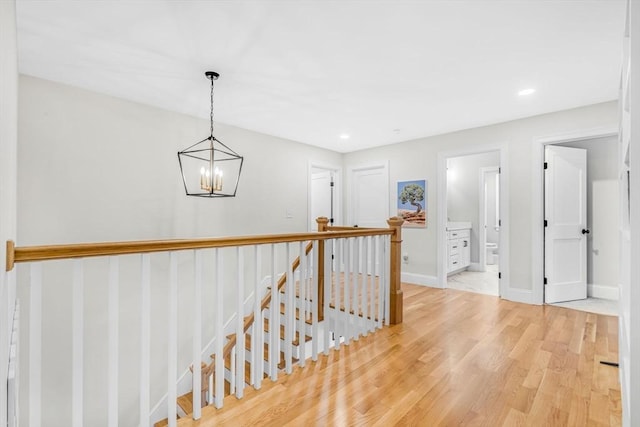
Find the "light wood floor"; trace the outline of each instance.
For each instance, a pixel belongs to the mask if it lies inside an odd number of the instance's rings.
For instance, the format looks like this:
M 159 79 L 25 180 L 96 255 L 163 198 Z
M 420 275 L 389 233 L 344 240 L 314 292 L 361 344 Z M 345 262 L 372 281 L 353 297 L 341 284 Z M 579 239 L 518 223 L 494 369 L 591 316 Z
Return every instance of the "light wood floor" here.
M 243 401 L 227 396 L 223 410 L 206 407 L 199 423 L 185 418 L 179 421 L 179 426 L 393 426 L 447 426 L 462 425 L 487 426 L 621 426 L 621 402 L 617 368 L 600 364 L 600 360 L 617 362 L 618 352 L 617 318 L 550 306 L 534 306 L 510 302 L 494 297 L 453 290 L 442 290 L 403 284 L 405 306 L 404 323 L 383 330 L 308 364 L 304 369 L 297 368 L 291 376 L 282 375 L 277 382 L 265 381 L 261 391 L 248 388 Z

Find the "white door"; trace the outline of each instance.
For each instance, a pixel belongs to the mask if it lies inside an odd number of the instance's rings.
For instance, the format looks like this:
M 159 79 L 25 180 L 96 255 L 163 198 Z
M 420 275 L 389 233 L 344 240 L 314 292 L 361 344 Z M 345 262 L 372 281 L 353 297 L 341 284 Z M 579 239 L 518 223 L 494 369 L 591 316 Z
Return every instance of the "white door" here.
M 587 224 L 586 175 L 587 169 L 585 149 L 556 146 L 547 146 L 545 150 L 545 225 L 545 302 L 549 303 L 581 299 L 587 298 L 587 259 L 586 254 L 588 229 Z
M 309 230 L 312 231 L 317 231 L 317 218 L 323 216 L 331 219 L 333 215 L 333 172 L 329 170 L 314 171 L 311 173 L 311 198 L 310 207 Z
M 389 188 L 388 167 L 385 163 L 354 168 L 350 170 L 351 185 L 349 201 L 349 208 L 351 225 L 360 227 L 389 228 L 386 221 L 389 217 Z M 380 268 L 378 261 L 376 261 L 374 274 L 379 274 Z M 373 266 L 368 262 L 368 271 L 372 271 Z M 358 264 L 358 271 L 363 272 L 363 266 Z
M 351 225 L 361 227 L 387 228 L 388 225 L 386 221 L 389 216 L 389 187 L 388 168 L 386 164 L 380 164 L 351 169 L 351 184 L 350 201 L 349 199 Z

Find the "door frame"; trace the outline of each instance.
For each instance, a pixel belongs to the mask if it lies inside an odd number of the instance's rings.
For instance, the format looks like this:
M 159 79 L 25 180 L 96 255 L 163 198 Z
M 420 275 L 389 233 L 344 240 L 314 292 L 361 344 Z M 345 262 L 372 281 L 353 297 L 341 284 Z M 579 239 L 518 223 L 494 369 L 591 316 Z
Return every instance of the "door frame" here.
M 618 135 L 618 126 L 606 126 L 534 138 L 532 142 L 532 177 L 531 181 L 532 189 L 531 193 L 532 197 L 531 201 L 532 219 L 531 223 L 532 249 L 532 303 L 540 305 L 544 303 L 544 171 L 543 167 L 544 159 L 544 149 L 546 145 L 550 145 Z
M 499 152 L 499 166 L 501 170 L 500 179 L 500 218 L 502 222 L 499 245 L 499 261 L 501 277 L 499 281 L 499 296 L 510 300 L 509 245 L 509 179 L 508 144 L 499 144 L 481 145 L 467 147 L 457 150 L 438 152 L 437 193 L 437 288 L 447 288 L 447 232 L 446 228 L 447 218 L 447 159 L 454 157 L 497 151 Z
M 348 225 L 352 225 L 354 222 L 354 210 L 353 195 L 354 191 L 353 188 L 354 182 L 353 177 L 355 172 L 365 170 L 382 168 L 384 171 L 384 175 L 386 183 L 386 193 L 381 195 L 385 204 L 387 215 L 387 219 L 389 218 L 390 206 L 390 194 L 391 192 L 389 174 L 389 160 L 381 161 L 368 163 L 355 166 L 350 166 L 347 168 L 348 184 L 346 188 L 347 219 Z
M 486 177 L 487 173 L 495 172 L 500 175 L 500 167 L 482 167 L 479 172 L 480 176 L 479 183 L 479 194 L 483 195 L 479 199 L 479 264 L 478 269 L 484 273 L 486 270 L 486 230 L 484 226 L 486 219 L 486 207 L 487 207 L 485 190 L 486 184 Z M 499 197 L 498 201 L 500 207 L 502 202 Z M 496 179 L 500 180 L 499 175 Z M 499 213 L 497 217 L 501 217 Z M 502 187 L 500 184 L 498 188 Z
M 309 160 L 308 165 L 307 194 L 307 228 L 309 228 L 311 218 L 310 218 L 312 206 L 312 175 L 313 169 L 320 169 L 332 172 L 334 173 L 334 191 L 333 195 L 334 207 L 333 211 L 334 219 L 334 225 L 340 224 L 342 217 L 342 167 L 340 166 Z

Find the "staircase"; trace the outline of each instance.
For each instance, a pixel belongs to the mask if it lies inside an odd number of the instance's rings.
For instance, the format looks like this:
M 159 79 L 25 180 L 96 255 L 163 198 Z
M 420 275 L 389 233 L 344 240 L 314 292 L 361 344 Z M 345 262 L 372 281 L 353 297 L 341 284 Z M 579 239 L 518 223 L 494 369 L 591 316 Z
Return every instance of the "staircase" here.
M 85 425 L 118 425 L 118 419 L 138 417 L 137 425 L 177 425 L 179 418 L 201 419 L 203 404 L 219 408 L 238 405 L 242 397 L 255 395 L 262 386 L 269 388 L 295 369 L 303 369 L 308 358 L 316 360 L 321 352 L 325 354 L 388 324 L 402 323 L 402 293 L 400 286 L 401 219 L 391 217 L 388 230 L 329 226 L 326 218 L 318 218 L 318 232 L 195 239 L 91 243 L 21 247 L 7 242 L 6 269 L 12 270 L 15 264 L 26 264 L 21 286 L 28 286 L 28 317 L 29 399 L 23 402 L 33 426 L 52 416 L 52 408 L 41 405 L 43 390 L 58 390 L 61 386 L 42 374 L 45 353 L 72 360 L 73 369 L 60 374 L 69 379 L 69 392 L 57 396 L 72 408 L 71 412 L 56 414 L 62 424 L 78 427 Z M 104 394 L 89 393 L 96 385 L 85 373 L 93 369 L 83 362 L 102 350 L 85 339 L 87 329 L 106 337 L 108 350 L 104 379 L 99 380 Z M 64 309 L 71 313 L 71 327 L 44 309 L 43 290 L 55 287 L 70 294 Z M 101 285 L 107 303 L 104 312 L 87 309 L 84 296 L 88 287 L 87 278 L 101 277 L 91 290 Z M 72 343 L 69 347 L 53 346 L 41 337 L 54 330 Z M 130 345 L 135 336 L 139 351 L 120 352 L 121 345 Z M 216 337 L 206 346 L 201 342 L 204 334 Z M 131 376 L 121 366 L 138 366 Z M 189 310 L 178 310 L 178 300 L 185 301 Z M 88 407 L 106 407 L 107 411 L 88 411 Z M 160 323 L 152 317 L 153 313 L 163 313 Z M 152 349 L 159 347 L 167 350 L 152 355 Z M 121 390 L 131 391 L 123 402 Z M 192 367 L 179 375 L 179 366 Z M 136 307 L 130 306 L 131 295 L 135 295 Z M 45 263 L 56 264 L 51 268 L 42 268 Z M 209 418 L 216 410 L 207 408 Z M 192 327 L 183 328 L 186 320 Z
M 278 302 L 274 304 L 274 294 L 268 286 L 259 306 L 263 328 L 253 328 L 256 320 L 253 312 L 243 318 L 244 339 L 237 340 L 237 333 L 228 334 L 223 348 L 224 374 L 224 397 L 235 395 L 242 398 L 243 390 L 247 385 L 259 390 L 263 379 L 270 378 L 275 382 L 281 373 L 290 373 L 294 365 L 305 366 L 305 360 L 311 357 L 315 360 L 321 348 L 327 355 L 330 348 L 359 337 L 382 326 L 383 307 L 378 290 L 381 283 L 377 276 L 347 269 L 342 272 L 329 272 L 332 280 L 327 280 L 325 310 L 316 310 L 317 303 L 312 285 L 314 280 L 308 257 L 314 246 L 310 243 L 306 246 L 304 259 L 296 258 L 293 262 L 290 274 L 282 274 L 276 284 Z M 215 354 L 211 354 L 209 363 L 203 363 L 201 369 L 202 381 L 201 398 L 202 406 L 215 403 Z M 177 418 L 191 417 L 193 412 L 192 392 L 177 398 Z M 302 269 L 299 278 L 292 286 L 287 286 L 287 278 Z M 244 341 L 242 357 L 238 357 L 238 341 Z M 155 423 L 155 427 L 168 426 L 168 419 Z M 323 320 L 314 322 L 320 311 L 324 311 Z M 289 320 L 292 330 L 287 339 L 287 326 Z M 294 301 L 288 309 L 287 299 Z M 244 365 L 241 369 L 237 369 L 240 360 Z M 252 364 L 252 360 L 258 360 L 258 367 Z M 253 357 L 255 347 L 258 353 L 257 358 Z M 257 329 L 259 337 L 253 333 Z M 278 308 L 272 311 L 274 305 Z
M 273 296 L 272 288 L 267 286 L 266 293 L 262 296 L 260 307 L 263 327 L 259 332 L 262 339 L 254 339 L 252 328 L 256 320 L 253 312 L 243 318 L 244 343 L 244 370 L 236 370 L 237 333 L 228 334 L 222 351 L 224 364 L 224 397 L 234 394 L 239 384 L 238 380 L 242 379 L 241 387 L 250 386 L 258 388 L 263 378 L 278 379 L 278 373 L 293 364 L 299 363 L 301 358 L 306 359 L 306 354 L 312 354 L 304 348 L 313 341 L 312 299 L 305 296 L 310 294 L 309 288 L 312 281 L 311 269 L 307 267 L 305 276 L 295 283 L 294 305 L 292 311 L 295 317 L 293 334 L 290 342 L 291 356 L 288 360 L 283 347 L 287 344 L 285 326 L 288 314 L 287 305 L 283 300 L 286 296 L 287 274 L 280 275 L 276 287 L 279 301 L 275 324 L 278 331 L 273 338 L 270 322 L 273 317 L 271 308 Z M 209 364 L 203 362 L 201 366 L 201 401 L 203 406 L 214 403 L 215 377 L 215 354 L 211 354 Z M 178 419 L 191 416 L 193 412 L 193 393 L 189 391 L 176 400 Z M 258 342 L 262 344 L 259 359 L 263 366 L 252 369 L 253 349 Z M 292 263 L 291 272 L 295 273 L 301 266 L 301 260 L 298 256 Z M 313 249 L 313 243 L 307 243 L 304 253 L 306 259 Z M 154 423 L 155 427 L 169 426 L 168 418 Z M 271 363 L 274 353 L 278 359 Z M 275 346 L 274 352 L 270 351 L 270 346 Z M 262 378 L 254 378 L 258 375 Z

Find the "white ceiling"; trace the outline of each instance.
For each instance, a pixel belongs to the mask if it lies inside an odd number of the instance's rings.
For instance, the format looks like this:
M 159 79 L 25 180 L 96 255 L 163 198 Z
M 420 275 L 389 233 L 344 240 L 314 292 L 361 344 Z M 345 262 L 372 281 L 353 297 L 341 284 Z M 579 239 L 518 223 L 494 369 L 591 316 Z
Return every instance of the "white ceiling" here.
M 66 0 L 17 0 L 20 72 L 183 113 L 204 117 L 209 116 L 209 82 L 202 73 L 210 69 L 220 73 L 214 100 L 216 121 L 338 151 L 345 152 L 616 99 L 619 85 L 624 9 L 623 0 L 508 0 L 428 1 L 384 0 L 268 1 Z M 537 89 L 530 97 L 517 97 L 517 91 L 530 87 Z M 346 141 L 340 138 L 342 132 L 351 135 Z

